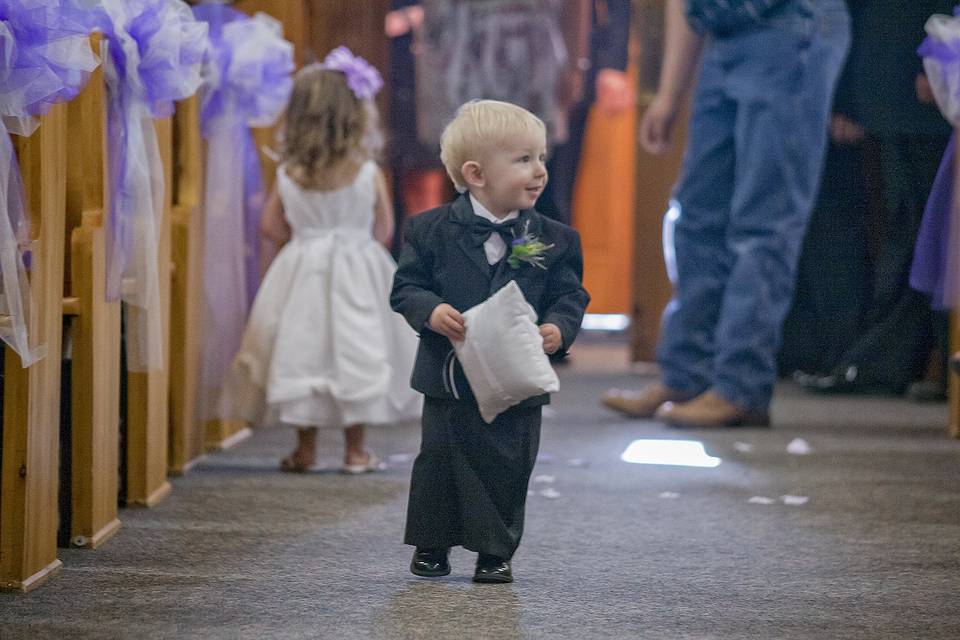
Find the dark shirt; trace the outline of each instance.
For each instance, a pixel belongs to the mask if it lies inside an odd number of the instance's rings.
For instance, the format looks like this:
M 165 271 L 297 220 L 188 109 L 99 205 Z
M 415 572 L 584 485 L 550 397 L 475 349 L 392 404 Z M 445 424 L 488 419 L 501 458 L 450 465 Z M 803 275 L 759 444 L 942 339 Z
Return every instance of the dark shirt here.
M 628 45 L 631 16 L 631 0 L 595 0 L 592 4 L 592 26 L 590 38 L 591 52 L 591 68 L 596 71 L 607 68 L 623 71 L 627 69 L 628 57 Z
M 953 0 L 847 0 L 851 15 L 852 45 L 845 70 L 838 87 L 834 111 L 844 114 L 874 135 L 883 136 L 905 134 L 946 136 L 951 128 L 934 105 L 924 104 L 917 100 L 915 84 L 917 75 L 923 72 L 922 61 L 916 52 L 925 35 L 924 23 L 934 13 L 951 14 Z
M 694 29 L 702 33 L 727 34 L 740 30 L 752 24 L 778 6 L 790 0 L 685 0 L 687 17 Z

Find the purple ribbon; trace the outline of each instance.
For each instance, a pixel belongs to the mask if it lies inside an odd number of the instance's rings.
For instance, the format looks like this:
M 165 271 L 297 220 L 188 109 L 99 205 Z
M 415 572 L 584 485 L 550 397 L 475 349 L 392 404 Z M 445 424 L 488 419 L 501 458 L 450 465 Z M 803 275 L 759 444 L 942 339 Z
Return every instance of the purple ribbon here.
M 957 255 L 960 248 L 957 244 L 959 228 L 953 214 L 954 163 L 956 148 L 956 134 L 949 141 L 928 198 L 917 239 L 910 276 L 911 287 L 930 296 L 934 308 L 945 310 L 952 308 L 958 302 L 958 275 L 955 271 L 958 263 Z
M 214 128 L 228 119 L 226 126 L 233 128 L 233 135 L 243 137 L 235 143 L 243 154 L 243 215 L 248 299 L 252 301 L 258 288 L 260 276 L 260 255 L 259 224 L 265 195 L 259 158 L 250 128 L 270 126 L 285 107 L 292 88 L 293 46 L 282 39 L 279 24 L 262 14 L 252 18 L 241 12 L 219 3 L 208 3 L 193 7 L 194 16 L 209 23 L 210 49 L 201 106 L 201 132 L 208 140 L 214 133 Z
M 194 6 L 194 16 L 208 22 L 211 46 L 205 68 L 201 105 L 201 132 L 208 141 L 208 169 L 206 175 L 204 214 L 205 225 L 204 262 L 204 326 L 218 329 L 205 337 L 201 368 L 201 410 L 207 419 L 227 416 L 220 406 L 219 397 L 227 369 L 239 347 L 250 306 L 258 289 L 260 277 L 260 221 L 264 199 L 260 161 L 250 127 L 267 126 L 273 123 L 286 105 L 292 88 L 293 46 L 282 38 L 280 24 L 262 13 L 252 18 L 217 2 Z M 224 162 L 223 157 L 231 157 L 234 162 Z
M 940 73 L 946 83 L 946 75 L 950 73 L 951 65 L 960 62 L 960 40 L 955 39 L 950 41 L 945 41 L 934 36 L 928 35 L 921 43 L 917 50 L 917 54 L 922 58 L 936 60 L 940 65 Z M 953 17 L 960 17 L 960 4 L 953 9 Z
M 177 0 L 104 0 L 101 27 L 108 44 L 106 48 L 112 73 L 107 73 L 108 101 L 108 129 L 111 196 L 107 240 L 107 299 L 113 301 L 121 299 L 121 279 L 129 264 L 134 241 L 134 219 L 138 202 L 129 180 L 130 154 L 142 152 L 131 144 L 131 114 L 157 118 L 172 115 L 175 101 L 192 95 L 199 85 L 199 67 L 206 49 L 205 24 L 185 20 L 191 15 L 188 8 Z
M 34 117 L 47 113 L 53 104 L 71 99 L 77 95 L 98 63 L 89 46 L 90 12 L 75 5 L 73 0 L 0 0 L 0 148 L 0 294 L 0 313 L 8 319 L 0 331 L 0 336 L 20 357 L 22 366 L 27 367 L 44 356 L 45 347 L 34 343 L 35 336 L 30 336 L 28 322 L 31 305 L 30 283 L 26 273 L 29 266 L 29 221 L 19 169 L 7 131 L 29 136 L 37 125 Z
M 956 41 L 947 42 L 927 36 L 918 48 L 916 53 L 923 58 L 933 58 L 944 64 L 949 64 L 955 62 L 960 61 L 960 42 Z
M 128 304 L 128 367 L 135 372 L 163 367 L 163 347 L 160 331 L 159 286 L 157 254 L 164 199 L 163 171 L 152 119 L 172 115 L 175 101 L 191 96 L 200 86 L 200 66 L 207 48 L 207 25 L 195 20 L 188 6 L 180 0 L 100 0 L 102 9 L 97 12 L 104 38 L 107 97 L 109 180 L 111 194 L 107 222 L 107 271 L 106 294 L 109 301 L 122 300 Z

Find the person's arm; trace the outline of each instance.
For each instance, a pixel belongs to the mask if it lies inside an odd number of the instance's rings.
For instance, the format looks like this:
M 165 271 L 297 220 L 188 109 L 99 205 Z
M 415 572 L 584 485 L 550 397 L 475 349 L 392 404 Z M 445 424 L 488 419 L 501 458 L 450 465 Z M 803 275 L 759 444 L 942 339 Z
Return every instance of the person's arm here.
M 416 217 L 408 221 L 404 227 L 404 240 L 398 260 L 390 298 L 391 309 L 402 315 L 413 329 L 419 334 L 425 329 L 429 329 L 433 312 L 444 303 L 441 297 L 433 291 L 433 264 L 432 253 L 421 246 L 416 227 L 419 221 Z
M 389 249 L 395 228 L 394 211 L 386 179 L 382 171 L 378 166 L 376 177 L 376 193 L 375 216 L 373 231 L 374 238 Z
M 583 85 L 585 73 L 590 65 L 590 48 L 591 0 L 570 0 L 560 4 L 559 19 L 568 53 L 567 64 L 561 76 L 560 91 L 560 102 L 565 111 L 583 98 Z
M 562 254 L 552 267 L 547 284 L 545 302 L 543 308 L 541 327 L 553 324 L 560 332 L 560 344 L 550 352 L 561 355 L 569 349 L 579 331 L 585 311 L 590 299 L 589 295 L 582 285 L 583 269 L 583 259 L 579 234 L 575 230 L 569 229 L 570 236 Z M 546 340 L 552 331 L 541 330 L 541 334 Z M 545 343 L 545 349 L 555 345 Z
M 261 217 L 260 232 L 263 237 L 273 242 L 278 249 L 291 238 L 291 230 L 283 214 L 283 208 L 276 184 L 271 189 Z
M 640 127 L 639 138 L 642 147 L 650 153 L 659 154 L 664 152 L 671 146 L 672 128 L 683 99 L 694 78 L 703 44 L 704 37 L 693 30 L 686 19 L 683 0 L 667 0 L 665 20 L 665 47 L 657 94 L 645 112 Z

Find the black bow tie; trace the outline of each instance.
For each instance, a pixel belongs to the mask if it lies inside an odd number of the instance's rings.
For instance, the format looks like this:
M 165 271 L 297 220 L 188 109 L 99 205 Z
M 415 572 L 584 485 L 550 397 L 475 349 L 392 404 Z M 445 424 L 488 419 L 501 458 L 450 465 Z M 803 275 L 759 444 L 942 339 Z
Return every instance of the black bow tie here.
M 518 236 L 515 232 L 519 218 L 514 218 L 498 224 L 492 222 L 484 218 L 477 216 L 471 228 L 471 236 L 475 245 L 478 246 L 483 245 L 493 233 L 498 233 L 508 246 Z

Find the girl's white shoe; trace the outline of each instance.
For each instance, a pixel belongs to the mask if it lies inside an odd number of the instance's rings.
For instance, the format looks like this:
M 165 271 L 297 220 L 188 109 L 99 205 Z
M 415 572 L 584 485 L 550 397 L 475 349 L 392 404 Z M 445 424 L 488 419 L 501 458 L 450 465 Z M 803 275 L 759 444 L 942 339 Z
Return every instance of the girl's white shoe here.
M 367 452 L 367 459 L 364 463 L 354 464 L 344 464 L 341 471 L 346 474 L 355 475 L 380 471 L 384 470 L 386 466 L 382 460 L 372 452 Z

